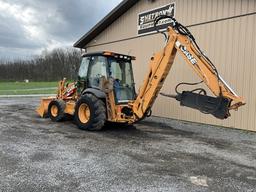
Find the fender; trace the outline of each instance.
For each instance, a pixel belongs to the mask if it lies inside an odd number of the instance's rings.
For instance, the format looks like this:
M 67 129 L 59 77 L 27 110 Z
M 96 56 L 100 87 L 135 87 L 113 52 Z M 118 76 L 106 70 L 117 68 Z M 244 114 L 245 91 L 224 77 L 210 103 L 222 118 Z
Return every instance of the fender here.
M 93 88 L 88 88 L 86 89 L 82 92 L 82 96 L 83 95 L 87 93 L 90 93 L 96 96 L 97 98 L 104 99 L 106 98 L 106 94 L 101 90 Z

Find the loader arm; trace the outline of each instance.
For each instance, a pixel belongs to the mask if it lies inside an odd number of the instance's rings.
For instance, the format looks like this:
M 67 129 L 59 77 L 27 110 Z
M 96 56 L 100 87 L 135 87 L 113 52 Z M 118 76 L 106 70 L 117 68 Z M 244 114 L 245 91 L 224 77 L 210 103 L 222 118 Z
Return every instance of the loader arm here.
M 217 98 L 197 93 L 187 91 L 174 95 L 168 95 L 164 94 L 164 96 L 172 97 L 181 102 L 181 105 L 197 109 L 203 112 L 211 113 L 216 117 L 222 119 L 226 118 L 230 116 L 229 111 L 231 109 L 237 110 L 240 106 L 245 104 L 244 100 L 235 93 L 221 77 L 218 73 L 216 68 L 211 62 L 206 55 L 204 55 L 196 43 L 194 38 L 187 28 L 183 26 L 174 19 L 168 16 L 162 16 L 157 18 L 156 22 L 167 17 L 173 20 L 173 25 L 168 27 L 167 32 L 168 36 L 166 46 L 160 51 L 154 54 L 154 55 L 151 59 L 149 66 L 149 70 L 143 83 L 139 90 L 137 97 L 132 104 L 132 109 L 137 119 L 143 118 L 151 108 L 154 103 L 173 64 L 177 51 L 178 51 L 186 62 L 195 72 L 199 77 L 208 87 Z

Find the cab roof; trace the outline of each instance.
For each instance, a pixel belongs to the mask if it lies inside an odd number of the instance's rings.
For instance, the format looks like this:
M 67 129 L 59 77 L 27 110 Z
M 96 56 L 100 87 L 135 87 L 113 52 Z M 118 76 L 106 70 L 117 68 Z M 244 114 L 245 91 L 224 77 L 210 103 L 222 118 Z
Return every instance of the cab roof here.
M 133 56 L 122 54 L 109 51 L 103 51 L 99 52 L 94 52 L 86 53 L 82 54 L 82 57 L 95 56 L 106 56 L 113 57 L 121 59 L 135 60 L 136 58 Z

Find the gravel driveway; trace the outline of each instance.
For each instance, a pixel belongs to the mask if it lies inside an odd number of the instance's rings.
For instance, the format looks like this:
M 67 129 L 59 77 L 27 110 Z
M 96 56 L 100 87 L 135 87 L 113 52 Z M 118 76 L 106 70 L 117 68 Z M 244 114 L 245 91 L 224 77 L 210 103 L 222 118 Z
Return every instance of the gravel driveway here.
M 40 118 L 35 114 L 34 109 L 39 103 L 39 97 L 23 98 L 0 98 L 0 191 L 20 191 L 24 192 L 45 191 L 93 191 L 97 192 L 104 191 L 153 191 L 175 191 L 179 192 L 196 191 L 222 191 L 226 192 L 233 191 L 256 191 L 256 133 L 242 131 L 178 121 L 155 118 L 150 118 L 130 127 L 110 126 L 99 132 L 80 131 L 71 121 L 56 123 Z

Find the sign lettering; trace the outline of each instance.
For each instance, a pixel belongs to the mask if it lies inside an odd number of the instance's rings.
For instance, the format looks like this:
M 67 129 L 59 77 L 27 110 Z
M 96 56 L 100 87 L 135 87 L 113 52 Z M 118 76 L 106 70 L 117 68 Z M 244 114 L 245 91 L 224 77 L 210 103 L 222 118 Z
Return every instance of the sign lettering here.
M 154 27 L 154 22 L 155 18 L 161 15 L 168 15 L 174 17 L 175 15 L 175 3 L 172 3 L 161 7 L 155 8 L 155 9 L 144 12 L 138 14 L 138 22 L 137 27 L 138 31 L 138 35 L 142 35 L 144 34 L 156 32 L 156 30 Z M 158 30 L 162 31 L 166 29 L 170 25 L 171 21 L 172 20 L 168 18 L 166 19 L 160 20 L 156 26 Z

